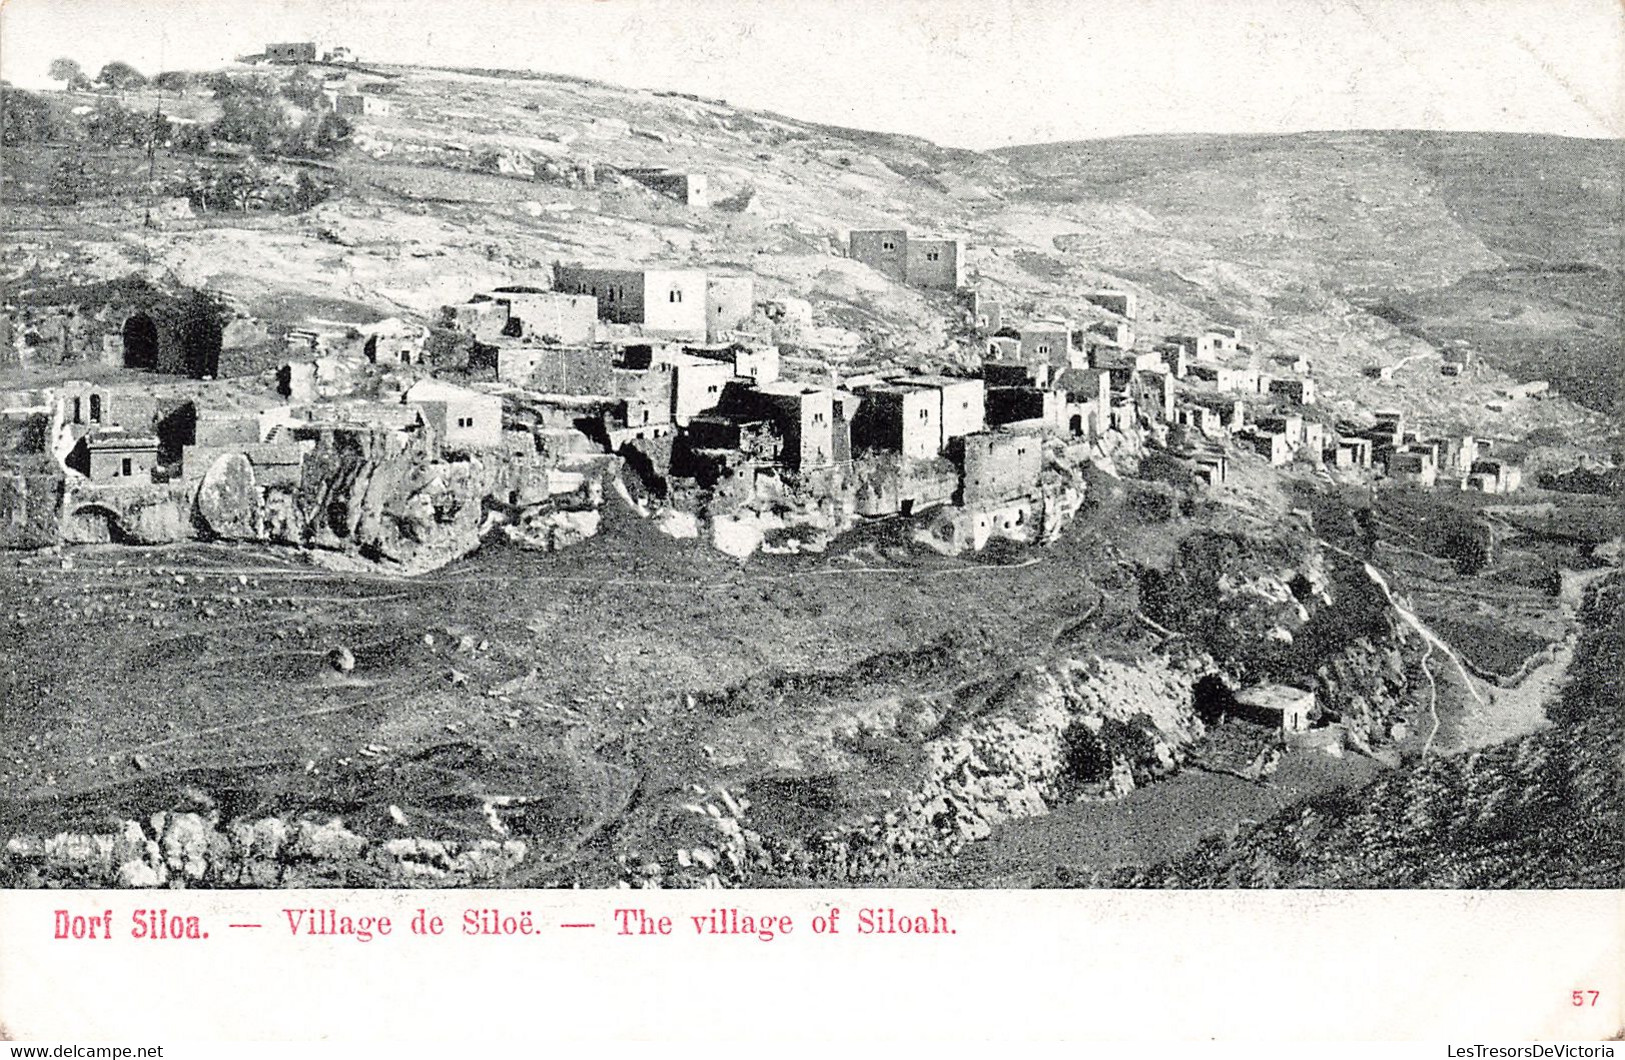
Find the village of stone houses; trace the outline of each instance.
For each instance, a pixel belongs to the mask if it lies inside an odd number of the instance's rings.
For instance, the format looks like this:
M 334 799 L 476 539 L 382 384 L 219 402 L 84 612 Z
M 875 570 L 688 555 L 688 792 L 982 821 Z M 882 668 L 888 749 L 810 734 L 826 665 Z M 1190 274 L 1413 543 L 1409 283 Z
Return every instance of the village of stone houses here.
M 0 882 L 11 887 L 1508 887 L 1625 885 L 1620 786 L 1621 425 L 1612 385 L 1621 351 L 1618 142 L 1404 132 L 1143 138 L 973 151 L 557 75 L 380 65 L 330 43 L 286 42 L 209 72 L 53 64 L 54 90 L 4 89 L 3 412 Z

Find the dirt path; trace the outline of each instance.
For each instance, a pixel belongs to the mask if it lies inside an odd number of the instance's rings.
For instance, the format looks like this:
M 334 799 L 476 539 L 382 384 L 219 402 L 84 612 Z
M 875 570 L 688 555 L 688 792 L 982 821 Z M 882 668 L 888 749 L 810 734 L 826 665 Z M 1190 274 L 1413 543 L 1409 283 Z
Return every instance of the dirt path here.
M 1547 724 L 1546 706 L 1559 698 L 1573 655 L 1573 646 L 1566 642 L 1555 650 L 1551 660 L 1537 667 L 1516 686 L 1509 688 L 1492 688 L 1490 702 L 1475 708 L 1470 705 L 1462 722 L 1464 749 L 1480 748 L 1525 735 Z
M 1428 681 L 1430 691 L 1428 705 L 1432 726 L 1424 742 L 1421 757 L 1426 758 L 1430 751 L 1441 726 L 1441 720 L 1438 710 L 1438 692 L 1437 683 L 1432 673 L 1430 663 L 1433 651 L 1433 644 L 1429 640 L 1420 666 Z
M 1392 593 L 1384 576 L 1370 562 L 1363 562 L 1363 568 L 1368 577 L 1382 592 L 1388 603 L 1403 620 L 1420 634 L 1431 648 L 1436 647 L 1454 663 L 1462 679 L 1463 684 L 1474 700 L 1483 705 L 1484 699 L 1477 689 L 1469 672 L 1453 648 L 1424 624 L 1414 613 L 1399 604 Z

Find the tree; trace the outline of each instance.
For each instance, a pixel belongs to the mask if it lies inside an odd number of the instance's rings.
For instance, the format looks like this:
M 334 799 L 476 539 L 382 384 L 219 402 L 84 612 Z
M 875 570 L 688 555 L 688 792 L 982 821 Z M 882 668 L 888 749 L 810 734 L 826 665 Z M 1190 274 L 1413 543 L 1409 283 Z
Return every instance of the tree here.
M 221 99 L 222 114 L 211 126 L 212 136 L 224 142 L 248 145 L 257 153 L 266 154 L 279 149 L 284 141 L 286 120 L 280 104 L 270 100 L 249 96 L 232 95 Z
M 92 142 L 109 146 L 129 145 L 145 147 L 150 137 L 162 140 L 167 137 L 168 122 L 158 115 L 132 110 L 115 101 L 104 99 L 85 120 L 86 134 Z
M 350 138 L 353 128 L 348 119 L 327 110 L 320 115 L 307 118 L 307 126 L 310 130 L 306 141 L 308 153 L 321 157 L 330 156 Z
M 303 212 L 326 200 L 332 193 L 333 187 L 331 182 L 318 181 L 302 169 L 297 175 L 296 187 L 291 206 L 294 211 Z
M 162 91 L 173 92 L 184 94 L 191 86 L 194 80 L 193 75 L 185 71 L 162 71 L 153 78 L 153 84 Z
M 214 140 L 209 126 L 201 124 L 172 125 L 171 146 L 176 150 L 195 153 L 202 153 L 209 150 Z
M 323 99 L 321 83 L 307 71 L 301 69 L 283 83 L 280 90 L 282 96 L 296 105 L 307 110 L 315 110 L 321 106 Z
M 90 87 L 90 82 L 78 62 L 70 58 L 63 57 L 52 61 L 49 68 L 49 76 L 54 80 L 66 82 L 68 89 L 78 89 Z
M 96 79 L 98 83 L 117 91 L 140 88 L 148 84 L 148 79 L 132 66 L 121 61 L 114 61 L 103 66 Z
M 204 87 L 214 92 L 217 98 L 223 100 L 227 97 L 248 96 L 267 100 L 276 94 L 275 83 L 268 76 L 255 74 L 238 75 L 222 71 L 212 71 L 198 76 L 198 82 Z
M 194 153 L 207 153 L 213 148 L 214 140 L 211 126 L 207 124 L 188 125 L 176 126 L 171 143 L 176 150 Z

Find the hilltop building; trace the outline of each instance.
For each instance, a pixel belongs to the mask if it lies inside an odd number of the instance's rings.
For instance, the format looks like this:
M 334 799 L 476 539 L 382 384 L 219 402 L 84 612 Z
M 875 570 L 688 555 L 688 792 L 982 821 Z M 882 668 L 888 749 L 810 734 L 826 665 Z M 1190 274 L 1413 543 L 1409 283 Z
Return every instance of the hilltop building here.
M 779 349 L 774 345 L 762 344 L 730 343 L 732 344 L 684 345 L 683 352 L 696 356 L 732 365 L 735 378 L 762 383 L 775 382 L 780 376 L 781 361 Z
M 620 169 L 623 175 L 636 182 L 661 193 L 691 208 L 702 209 L 708 207 L 708 176 L 703 173 L 675 171 L 661 167 Z
M 1125 350 L 1131 349 L 1135 344 L 1135 334 L 1132 324 L 1125 321 L 1107 321 L 1092 323 L 1087 329 L 1091 336 L 1099 336 L 1096 342 L 1103 342 Z
M 159 440 L 151 434 L 129 432 L 116 429 L 97 429 L 83 436 L 64 462 L 70 469 L 78 471 L 95 483 L 124 484 L 152 481 L 153 472 L 158 463 Z
M 977 289 L 965 289 L 964 300 L 972 326 L 978 334 L 986 336 L 992 335 L 1003 328 L 1003 306 L 1000 301 Z
M 496 347 L 497 379 L 546 393 L 573 395 L 611 395 L 615 390 L 611 350 L 603 346 L 556 346 L 525 344 L 508 341 Z
M 1472 463 L 1466 485 L 1483 493 L 1499 494 L 1514 492 L 1520 488 L 1522 476 L 1521 469 L 1508 461 L 1493 458 L 1476 460 Z
M 941 390 L 894 381 L 857 388 L 862 401 L 853 426 L 853 444 L 858 451 L 894 452 L 913 460 L 928 460 L 938 456 L 942 448 L 942 395 Z
M 1001 505 L 1020 499 L 1034 499 L 1039 496 L 1043 457 L 1041 438 L 1035 434 L 1023 432 L 983 431 L 964 436 L 957 447 L 962 469 L 961 503 L 967 508 L 980 509 Z
M 1314 379 L 1305 377 L 1268 379 L 1267 386 L 1269 394 L 1283 398 L 1297 405 L 1309 406 L 1316 403 L 1316 391 Z
M 952 289 L 963 287 L 965 282 L 965 256 L 963 239 L 955 237 L 913 236 L 901 229 L 853 230 L 849 236 L 849 256 L 868 265 L 898 281 L 912 286 Z
M 780 459 L 786 466 L 802 471 L 822 468 L 851 459 L 851 426 L 846 417 L 847 409 L 834 390 L 782 380 L 753 386 L 737 383 L 729 385 L 723 404 L 724 410 L 740 410 L 772 423 L 783 440 Z
M 523 286 L 506 286 L 497 288 L 476 298 L 489 301 L 506 311 L 501 334 L 513 337 L 527 338 L 568 345 L 584 345 L 595 341 L 598 310 L 597 300 L 591 295 L 542 290 Z
M 421 325 L 408 323 L 398 318 L 388 318 L 382 321 L 363 326 L 357 330 L 363 335 L 362 353 L 370 363 L 399 364 L 422 364 L 428 337 L 428 329 Z
M 1091 303 L 1128 320 L 1134 320 L 1137 315 L 1137 297 L 1131 293 L 1114 289 L 1101 289 L 1086 294 L 1084 298 Z
M 1289 735 L 1307 731 L 1316 703 L 1316 693 L 1286 685 L 1266 684 L 1247 688 L 1235 694 L 1238 713 L 1243 717 L 1279 728 L 1282 733 Z
M 1386 471 L 1389 477 L 1397 481 L 1424 487 L 1431 487 L 1436 484 L 1438 470 L 1436 458 L 1430 450 L 1394 450 L 1387 455 Z
M 671 377 L 672 419 L 679 426 L 686 426 L 692 418 L 718 406 L 725 388 L 734 378 L 733 364 L 662 347 L 654 353 L 655 361 L 651 370 L 668 373 Z
M 297 42 L 267 43 L 264 47 L 263 56 L 268 63 L 312 63 L 317 61 L 318 55 L 317 45 L 312 41 Z
M 1046 364 L 1058 368 L 1083 367 L 1075 362 L 1071 323 L 1066 321 L 1039 321 L 1023 325 L 1020 330 L 1018 359 L 1029 364 Z

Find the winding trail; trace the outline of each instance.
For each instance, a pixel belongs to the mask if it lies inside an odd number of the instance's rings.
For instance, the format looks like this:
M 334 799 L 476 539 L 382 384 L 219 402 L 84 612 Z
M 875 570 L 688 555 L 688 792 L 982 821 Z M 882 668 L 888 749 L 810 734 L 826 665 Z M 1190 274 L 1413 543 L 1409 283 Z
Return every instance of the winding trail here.
M 1435 634 L 1412 612 L 1396 601 L 1384 576 L 1371 563 L 1362 561 L 1364 570 L 1370 580 L 1378 586 L 1395 612 L 1422 636 L 1429 646 L 1429 650 L 1436 647 L 1454 663 L 1468 691 L 1480 706 L 1487 705 L 1474 684 L 1471 676 L 1460 658 L 1447 642 Z
M 1429 709 L 1432 722 L 1432 727 L 1424 743 L 1421 755 L 1425 759 L 1430 751 L 1434 740 L 1441 726 L 1441 721 L 1437 708 L 1438 691 L 1436 682 L 1429 665 L 1433 651 L 1433 644 L 1429 641 L 1420 666 L 1428 680 L 1430 688 Z
M 1447 656 L 1455 666 L 1467 691 L 1481 708 L 1488 705 L 1476 686 L 1470 673 L 1460 657 L 1450 645 L 1425 625 L 1418 616 L 1397 601 L 1383 573 L 1369 562 L 1329 542 L 1322 541 L 1323 546 L 1360 563 L 1369 580 L 1379 588 L 1389 606 L 1424 639 L 1426 650 L 1420 665 L 1428 680 L 1430 688 L 1429 710 L 1433 726 L 1423 746 L 1422 757 L 1427 756 L 1442 724 L 1437 708 L 1438 688 L 1430 664 L 1435 648 Z

